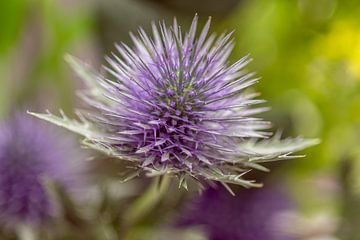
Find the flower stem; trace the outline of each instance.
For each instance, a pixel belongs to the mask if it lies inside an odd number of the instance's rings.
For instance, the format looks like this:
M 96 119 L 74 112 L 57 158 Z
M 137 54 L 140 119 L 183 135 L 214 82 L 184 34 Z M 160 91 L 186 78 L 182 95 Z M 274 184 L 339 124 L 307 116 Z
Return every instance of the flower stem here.
M 163 175 L 155 178 L 144 194 L 139 197 L 124 214 L 125 224 L 128 226 L 133 226 L 146 216 L 156 205 L 160 201 L 167 190 L 170 184 L 170 179 L 168 175 Z

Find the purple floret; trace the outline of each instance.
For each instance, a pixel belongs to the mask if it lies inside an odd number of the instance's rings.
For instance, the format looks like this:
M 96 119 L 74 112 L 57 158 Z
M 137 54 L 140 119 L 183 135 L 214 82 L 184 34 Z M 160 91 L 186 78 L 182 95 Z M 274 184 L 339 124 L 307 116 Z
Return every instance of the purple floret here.
M 183 211 L 179 225 L 191 227 L 197 226 L 202 227 L 204 231 L 208 234 L 210 240 L 290 240 L 290 238 L 283 236 L 278 231 L 275 226 L 276 218 L 286 211 L 294 209 L 294 203 L 284 189 L 278 185 L 267 185 L 261 189 L 249 189 L 238 192 L 236 197 L 229 195 L 224 188 L 215 189 L 211 188 L 207 190 L 200 196 L 194 199 L 192 203 Z
M 107 58 L 108 64 L 104 74 L 95 73 L 91 68 L 70 57 L 66 58 L 88 87 L 79 94 L 87 104 L 88 110 L 78 110 L 79 120 L 68 119 L 63 112 L 59 118 L 50 113 L 44 114 L 30 113 L 40 118 L 66 128 L 83 136 L 85 145 L 111 156 L 134 163 L 129 177 L 134 177 L 145 171 L 151 176 L 169 174 L 176 175 L 180 181 L 180 186 L 186 187 L 187 176 L 200 181 L 218 181 L 224 184 L 231 183 L 247 187 L 260 186 L 252 181 L 243 180 L 242 176 L 248 169 L 268 170 L 259 164 L 268 161 L 291 158 L 291 153 L 318 143 L 318 140 L 305 140 L 301 138 L 281 140 L 279 134 L 268 140 L 258 141 L 272 135 L 266 131 L 270 123 L 253 116 L 268 109 L 254 106 L 265 101 L 256 99 L 257 94 L 247 90 L 251 86 L 258 81 L 252 73 L 245 72 L 244 68 L 250 60 L 247 56 L 232 64 L 227 61 L 234 46 L 231 33 L 218 36 L 214 34 L 208 36 L 210 18 L 202 30 L 197 31 L 198 16 L 195 16 L 189 31 L 184 35 L 175 19 L 172 26 L 168 27 L 164 22 L 152 25 L 152 36 L 147 35 L 141 27 L 137 35 L 131 34 L 134 46 L 130 47 L 122 43 L 116 46 L 118 51 Z
M 0 124 L 0 223 L 7 225 L 19 223 L 35 225 L 44 223 L 54 212 L 54 206 L 49 197 L 44 187 L 43 183 L 44 177 L 48 177 L 70 190 L 76 185 L 80 183 L 81 176 L 80 165 L 76 164 L 77 160 L 83 157 L 74 146 L 74 142 L 72 138 L 68 138 L 55 133 L 53 128 L 39 122 L 26 115 L 16 114 Z
M 248 63 L 247 56 L 231 65 L 226 61 L 233 47 L 233 42 L 230 34 L 222 35 L 217 38 L 213 35 L 207 37 L 210 21 L 207 22 L 198 39 L 195 40 L 197 20 L 195 16 L 189 33 L 183 36 L 176 22 L 169 28 L 164 24 L 160 24 L 159 28 L 153 23 L 153 37 L 151 38 L 140 28 L 138 36 L 131 35 L 135 46 L 134 50 L 123 44 L 117 46 L 121 59 L 115 55 L 107 59 L 111 67 L 106 69 L 111 75 L 111 80 L 99 79 L 104 96 L 111 102 L 110 106 L 95 102 L 90 98 L 85 97 L 88 103 L 98 109 L 101 115 L 90 115 L 89 119 L 108 133 L 100 142 L 104 145 L 114 148 L 124 157 L 136 160 L 144 167 L 151 165 L 160 168 L 164 166 L 169 166 L 174 169 L 192 171 L 200 166 L 205 166 L 221 164 L 225 161 L 230 162 L 247 154 L 238 149 L 238 143 L 242 138 L 261 137 L 268 135 L 261 131 L 269 126 L 267 122 L 249 116 L 256 113 L 263 112 L 264 108 L 251 109 L 247 107 L 263 102 L 259 100 L 254 100 L 255 94 L 245 94 L 244 90 L 258 80 L 253 78 L 254 73 L 245 73 L 242 69 Z

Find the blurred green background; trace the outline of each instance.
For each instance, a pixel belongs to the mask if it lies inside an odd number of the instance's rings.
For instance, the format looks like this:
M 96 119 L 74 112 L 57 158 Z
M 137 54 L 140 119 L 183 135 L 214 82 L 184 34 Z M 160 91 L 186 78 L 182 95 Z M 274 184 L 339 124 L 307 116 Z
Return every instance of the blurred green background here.
M 64 54 L 71 53 L 98 69 L 104 60 L 103 56 L 114 50 L 113 43 L 121 41 L 129 42 L 128 31 L 135 31 L 140 24 L 149 30 L 150 21 L 164 19 L 171 20 L 175 15 L 185 30 L 196 12 L 203 22 L 211 15 L 213 20 L 212 31 L 235 30 L 236 46 L 232 61 L 249 53 L 254 60 L 248 67 L 263 78 L 255 87 L 273 109 L 263 116 L 272 121 L 275 129 L 283 129 L 283 136 L 301 136 L 321 138 L 322 143 L 306 152 L 307 157 L 282 164 L 276 172 L 281 172 L 277 176 L 291 188 L 304 215 L 310 221 L 322 215 L 323 236 L 337 236 L 341 239 L 360 239 L 360 232 L 357 228 L 360 222 L 360 107 L 360 2 L 355 0 L 206 0 L 95 0 L 91 1 L 71 0 L 13 0 L 0 2 L 0 116 L 4 116 L 17 109 L 29 109 L 37 111 L 63 109 L 70 114 L 77 102 L 74 90 L 82 88 L 63 59 Z

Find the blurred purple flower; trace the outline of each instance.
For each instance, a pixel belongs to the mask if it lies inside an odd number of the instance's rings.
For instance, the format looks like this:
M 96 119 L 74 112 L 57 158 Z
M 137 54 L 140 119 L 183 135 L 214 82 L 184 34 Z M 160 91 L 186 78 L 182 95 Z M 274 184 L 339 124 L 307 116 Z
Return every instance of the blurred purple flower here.
M 197 225 L 201 227 L 208 235 L 210 240 L 290 240 L 290 238 L 282 236 L 275 226 L 275 218 L 279 215 L 288 210 L 294 210 L 294 204 L 289 196 L 283 188 L 278 185 L 266 185 L 261 189 L 249 189 L 238 192 L 236 197 L 229 194 L 222 188 L 217 189 L 211 188 L 207 190 L 200 196 L 196 198 L 190 203 L 182 214 L 180 222 L 180 226 L 185 227 L 193 227 Z
M 110 66 L 105 69 L 111 75 L 107 78 L 96 74 L 73 58 L 67 59 L 87 85 L 89 89 L 81 94 L 82 98 L 95 111 L 78 113 L 82 122 L 68 119 L 64 114 L 61 118 L 48 114 L 32 114 L 85 136 L 85 145 L 121 159 L 135 162 L 138 171 L 131 175 L 136 176 L 142 171 L 146 171 L 153 175 L 172 173 L 179 177 L 181 185 L 186 187 L 185 176 L 189 175 L 194 178 L 242 185 L 247 187 L 258 186 L 251 181 L 244 180 L 241 176 L 248 168 L 266 169 L 258 164 L 265 161 L 287 158 L 289 153 L 300 150 L 316 143 L 318 140 L 305 140 L 300 138 L 281 142 L 277 137 L 274 141 L 258 142 L 251 139 L 264 138 L 272 134 L 263 130 L 269 127 L 269 123 L 251 115 L 265 111 L 267 108 L 249 108 L 265 101 L 254 99 L 257 95 L 244 90 L 258 81 L 252 73 L 247 73 L 243 69 L 249 61 L 246 56 L 230 66 L 228 57 L 234 47 L 230 32 L 217 37 L 213 34 L 208 37 L 210 18 L 205 25 L 197 39 L 196 37 L 198 16 L 194 17 L 189 33 L 183 35 L 175 19 L 172 28 L 160 22 L 159 27 L 153 24 L 153 37 L 148 36 L 141 27 L 137 36 L 131 34 L 135 47 L 131 48 L 122 43 L 116 46 L 120 56 L 114 55 L 107 59 Z
M 80 186 L 83 173 L 80 166 L 76 161 L 85 157 L 75 148 L 73 139 L 55 133 L 53 128 L 38 122 L 27 115 L 15 114 L 10 118 L 0 123 L 0 223 L 7 225 L 11 225 L 15 223 L 20 223 L 34 225 L 42 224 L 54 214 L 54 206 L 46 191 L 42 181 L 44 177 L 48 177 L 70 190 L 74 190 L 74 186 Z

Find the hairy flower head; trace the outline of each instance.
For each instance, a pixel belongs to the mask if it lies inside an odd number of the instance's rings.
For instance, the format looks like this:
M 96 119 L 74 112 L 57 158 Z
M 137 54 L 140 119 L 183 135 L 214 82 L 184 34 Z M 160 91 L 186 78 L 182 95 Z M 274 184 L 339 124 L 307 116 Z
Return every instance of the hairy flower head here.
M 228 63 L 228 57 L 233 47 L 231 33 L 218 36 L 214 34 L 208 36 L 210 18 L 198 35 L 196 15 L 189 30 L 184 36 L 176 20 L 170 28 L 164 23 L 152 25 L 152 36 L 147 35 L 141 27 L 137 35 L 131 34 L 134 47 L 130 47 L 122 43 L 116 46 L 119 52 L 107 58 L 106 76 L 94 73 L 90 68 L 83 65 L 73 58 L 67 58 L 89 87 L 81 96 L 93 111 L 79 113 L 81 121 L 69 120 L 64 114 L 61 119 L 50 114 L 34 114 L 37 116 L 81 134 L 85 137 L 85 144 L 119 158 L 134 162 L 139 172 L 144 170 L 153 174 L 173 173 L 179 177 L 181 185 L 185 186 L 184 177 L 188 175 L 196 179 L 213 180 L 247 186 L 252 186 L 254 182 L 242 180 L 241 175 L 249 168 L 265 169 L 257 164 L 262 161 L 286 158 L 288 153 L 316 143 L 300 139 L 288 140 L 284 143 L 277 139 L 259 143 L 253 139 L 267 138 L 270 134 L 264 130 L 269 127 L 269 123 L 253 116 L 267 109 L 253 106 L 264 101 L 255 99 L 256 95 L 245 90 L 257 81 L 253 73 L 246 72 L 244 68 L 249 61 L 247 56 L 232 64 Z
M 180 216 L 179 226 L 183 227 L 200 225 L 208 235 L 210 240 L 226 240 L 230 239 L 243 240 L 289 240 L 294 238 L 287 237 L 277 229 L 276 224 L 278 220 L 283 214 L 295 209 L 295 204 L 284 187 L 275 183 L 266 184 L 264 188 L 239 191 L 236 197 L 231 196 L 223 189 L 219 189 L 209 188 L 200 196 L 195 197 L 186 207 Z
M 7 120 L 0 123 L 0 220 L 1 224 L 10 225 L 20 223 L 25 224 L 38 225 L 43 223 L 53 215 L 54 211 L 54 207 L 53 203 L 49 197 L 43 184 L 44 177 L 50 178 L 70 190 L 80 182 L 80 165 L 74 163 L 84 156 L 71 144 L 75 142 L 54 133 L 54 129 L 39 122 L 27 115 L 16 114 Z

